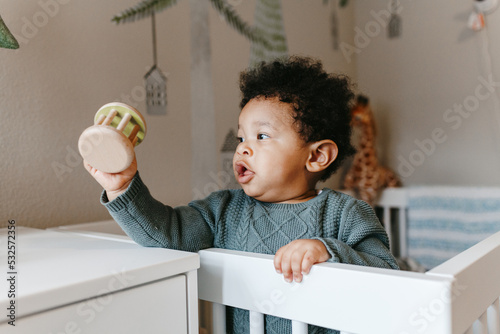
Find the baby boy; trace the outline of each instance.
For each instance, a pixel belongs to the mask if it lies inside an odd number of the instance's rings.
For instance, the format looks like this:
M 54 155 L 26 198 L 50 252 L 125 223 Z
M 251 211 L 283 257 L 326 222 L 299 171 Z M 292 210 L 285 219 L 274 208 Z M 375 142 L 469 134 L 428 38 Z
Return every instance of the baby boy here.
M 136 160 L 127 170 L 117 174 L 104 173 L 83 162 L 86 169 L 104 188 L 101 201 L 126 233 L 140 245 L 192 251 L 213 247 L 268 254 L 274 254 L 274 268 L 288 282 L 301 282 L 303 275 L 308 274 L 313 264 L 327 261 L 397 269 L 397 264 L 390 252 L 387 235 L 369 204 L 330 189 L 316 189 L 318 182 L 328 179 L 354 150 L 350 142 L 350 105 L 353 95 L 347 78 L 326 73 L 320 62 L 308 58 L 292 57 L 288 59 L 266 63 L 242 73 L 239 80 L 242 97 L 238 128 L 239 144 L 234 155 L 233 166 L 235 176 L 242 189 L 216 191 L 203 200 L 193 201 L 186 206 L 172 207 L 162 204 L 153 198 L 139 176 Z M 248 312 L 231 308 L 228 312 L 228 331 L 232 333 L 248 333 Z M 266 333 L 290 333 L 291 324 L 289 320 L 266 316 Z M 322 333 L 336 332 L 315 328 Z

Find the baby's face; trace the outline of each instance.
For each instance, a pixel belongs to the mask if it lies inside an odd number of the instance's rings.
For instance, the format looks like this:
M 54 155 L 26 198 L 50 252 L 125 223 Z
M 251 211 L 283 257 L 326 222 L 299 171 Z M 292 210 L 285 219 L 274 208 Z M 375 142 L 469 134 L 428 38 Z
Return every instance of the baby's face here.
M 306 162 L 309 155 L 309 146 L 299 137 L 291 113 L 291 106 L 275 98 L 269 99 L 260 98 L 250 100 L 241 111 L 239 119 L 238 137 L 240 141 L 233 159 L 233 167 L 237 180 L 242 187 L 246 194 L 261 201 L 277 203 L 284 202 L 301 195 L 308 190 Z

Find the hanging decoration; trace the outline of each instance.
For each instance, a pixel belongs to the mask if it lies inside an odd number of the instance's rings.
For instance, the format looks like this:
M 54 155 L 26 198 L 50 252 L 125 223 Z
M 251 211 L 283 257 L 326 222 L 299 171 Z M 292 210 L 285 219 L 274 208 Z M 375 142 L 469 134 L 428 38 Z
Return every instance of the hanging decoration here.
M 193 198 L 202 198 L 206 196 L 206 190 L 213 182 L 212 176 L 218 172 L 217 163 L 216 131 L 215 122 L 215 112 L 211 65 L 210 36 L 208 29 L 209 17 L 209 4 L 224 18 L 227 25 L 234 29 L 249 40 L 253 42 L 269 45 L 268 41 L 254 30 L 249 24 L 242 20 L 233 7 L 224 0 L 189 0 L 189 12 L 191 49 L 190 56 L 191 63 L 190 70 L 191 132 L 192 136 L 191 147 L 191 186 Z M 181 1 L 175 0 L 141 0 L 138 4 L 124 11 L 112 19 L 115 23 L 130 22 L 139 19 L 149 17 L 153 14 L 169 8 Z
M 334 50 L 338 50 L 339 48 L 339 22 L 337 12 L 337 6 L 335 2 L 333 5 L 332 3 L 332 11 L 330 20 L 331 24 L 332 46 Z
M 339 32 L 340 31 L 339 26 L 338 7 L 346 7 L 348 3 L 348 0 L 335 0 L 332 4 L 332 8 L 330 18 L 330 29 L 332 40 L 332 46 L 334 50 L 339 50 L 340 45 L 340 41 Z M 326 5 L 333 1 L 327 0 L 323 0 L 323 4 Z
M 216 11 L 223 17 L 227 24 L 233 28 L 242 35 L 252 42 L 259 43 L 268 46 L 270 45 L 266 38 L 257 32 L 250 25 L 244 21 L 240 17 L 230 4 L 227 3 L 226 0 L 204 0 L 209 2 Z M 149 16 L 153 13 L 157 13 L 173 6 L 178 3 L 179 0 L 142 0 L 138 4 L 127 9 L 112 18 L 112 21 L 118 24 L 128 22 L 132 22 Z M 347 2 L 347 0 L 341 0 L 341 2 Z
M 288 54 L 287 42 L 284 28 L 282 10 L 281 0 L 258 0 L 255 9 L 253 30 L 258 34 L 264 37 L 268 41 L 268 45 L 252 40 L 250 54 L 250 66 L 254 66 L 263 61 L 269 61 L 281 57 L 287 56 Z
M 485 15 L 493 12 L 497 8 L 498 4 L 498 0 L 474 0 L 474 11 L 470 15 L 468 21 L 468 27 L 475 31 L 479 31 L 485 28 L 486 24 Z
M 348 0 L 340 0 L 338 1 L 340 6 L 340 7 L 344 7 L 347 6 L 348 2 Z M 323 4 L 327 4 L 330 0 L 323 0 Z M 337 2 L 336 0 L 334 1 Z
M 480 12 L 487 14 L 491 13 L 497 8 L 498 4 L 498 0 L 474 0 L 474 5 L 477 11 Z
M 468 24 L 469 28 L 477 32 L 482 41 L 482 47 L 478 48 L 482 54 L 481 58 L 483 63 L 485 76 L 489 76 L 492 83 L 497 81 L 494 76 L 493 62 L 490 50 L 490 32 L 487 32 L 487 26 L 486 22 L 487 16 L 494 12 L 498 7 L 498 0 L 474 0 L 474 9 L 469 17 Z M 492 114 L 492 121 L 491 122 L 493 135 L 496 136 L 496 141 L 500 143 L 500 99 L 497 91 L 491 93 L 491 99 L 493 103 L 493 108 L 488 108 Z
M 19 47 L 18 41 L 16 39 L 12 34 L 5 24 L 3 20 L 0 15 L 0 47 L 4 48 L 13 49 L 18 49 Z
M 391 38 L 396 38 L 400 37 L 402 28 L 401 25 L 401 19 L 399 15 L 398 14 L 400 5 L 399 0 L 391 0 L 390 8 L 391 12 L 388 25 L 388 37 Z
M 468 27 L 474 31 L 478 31 L 482 30 L 485 26 L 485 20 L 483 12 L 473 11 L 469 17 L 468 22 Z
M 224 179 L 222 184 L 220 184 L 223 188 L 228 189 L 236 189 L 241 188 L 236 179 L 233 175 L 234 174 L 233 167 L 233 157 L 239 143 L 236 131 L 234 129 L 230 129 L 226 135 L 223 145 L 220 151 L 221 164 L 222 168 L 223 176 L 219 179 Z
M 153 54 L 154 63 L 151 69 L 144 75 L 146 90 L 146 105 L 148 114 L 161 115 L 165 115 L 166 113 L 167 100 L 166 89 L 166 76 L 161 71 L 157 65 L 157 53 L 156 32 L 155 15 L 153 11 L 151 15 L 152 23 L 152 32 Z

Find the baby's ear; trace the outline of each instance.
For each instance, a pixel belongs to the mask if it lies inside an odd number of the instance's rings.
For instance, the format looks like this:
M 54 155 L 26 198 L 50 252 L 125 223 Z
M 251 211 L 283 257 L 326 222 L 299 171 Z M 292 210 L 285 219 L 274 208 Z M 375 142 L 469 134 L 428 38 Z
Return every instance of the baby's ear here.
M 311 144 L 310 149 L 310 153 L 308 159 L 306 163 L 306 167 L 309 172 L 320 172 L 326 169 L 336 158 L 338 154 L 338 148 L 335 142 L 326 138 L 325 140 L 318 141 Z

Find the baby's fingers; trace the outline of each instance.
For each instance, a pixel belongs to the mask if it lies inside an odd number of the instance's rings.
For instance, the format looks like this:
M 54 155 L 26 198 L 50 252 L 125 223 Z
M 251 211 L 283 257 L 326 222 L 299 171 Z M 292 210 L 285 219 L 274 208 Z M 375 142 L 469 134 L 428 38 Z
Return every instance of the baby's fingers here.
M 86 170 L 90 173 L 93 174 L 93 167 L 85 160 L 83 160 L 83 165 Z
M 281 270 L 285 281 L 289 283 L 293 282 L 294 274 L 292 265 L 291 254 L 289 250 L 288 250 L 283 254 L 281 262 Z
M 280 274 L 282 273 L 282 269 L 281 264 L 283 252 L 283 247 L 276 252 L 276 253 L 274 257 L 274 266 L 277 273 Z
M 317 258 L 310 252 L 306 252 L 303 257 L 302 259 L 301 268 L 301 273 L 305 275 L 309 274 L 310 270 L 311 269 L 313 264 L 317 263 Z
M 283 274 L 285 281 L 290 282 L 293 280 L 296 282 L 301 282 L 303 278 L 303 275 L 307 275 L 310 271 L 312 266 L 316 263 L 326 261 L 330 256 L 322 242 L 317 240 L 304 239 L 300 239 L 291 242 L 278 250 L 274 258 L 274 265 L 277 272 Z
M 293 274 L 291 264 L 291 253 L 289 245 L 285 245 L 279 249 L 275 255 L 274 259 L 274 263 L 276 272 L 283 275 L 286 282 L 292 282 Z
M 304 252 L 302 250 L 298 250 L 293 253 L 291 261 L 291 266 L 293 274 L 293 280 L 298 283 L 302 282 L 304 270 L 303 267 Z

